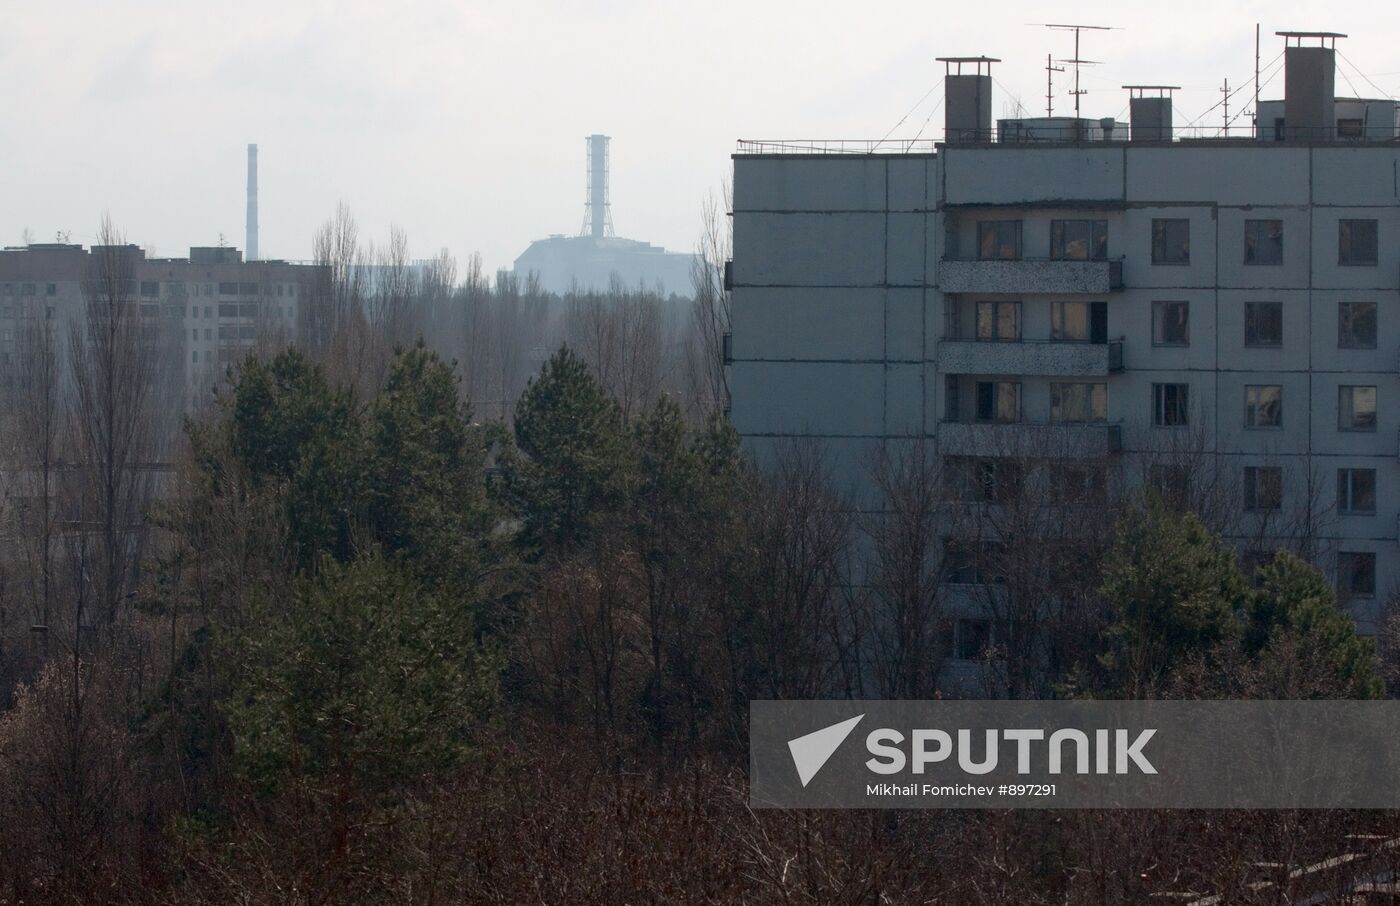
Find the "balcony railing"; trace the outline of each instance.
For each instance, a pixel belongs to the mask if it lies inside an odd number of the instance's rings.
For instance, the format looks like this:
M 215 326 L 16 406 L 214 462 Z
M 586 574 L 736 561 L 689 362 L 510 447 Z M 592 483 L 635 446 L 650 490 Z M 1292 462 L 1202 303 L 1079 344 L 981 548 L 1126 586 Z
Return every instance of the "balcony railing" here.
M 940 342 L 938 348 L 938 371 L 950 374 L 1017 375 L 1050 376 L 1103 376 L 1123 370 L 1122 341 L 1095 344 L 1086 342 L 1036 340 L 998 341 L 951 338 Z
M 998 423 L 943 421 L 937 427 L 937 444 L 940 455 L 1048 459 L 1090 459 L 1108 457 L 1122 450 L 1121 423 L 1042 423 L 1020 422 Z
M 946 293 L 1059 294 L 1105 294 L 1123 287 L 1122 260 L 1075 260 L 1040 258 L 1000 259 L 970 259 L 948 256 L 942 259 L 938 276 L 938 287 Z

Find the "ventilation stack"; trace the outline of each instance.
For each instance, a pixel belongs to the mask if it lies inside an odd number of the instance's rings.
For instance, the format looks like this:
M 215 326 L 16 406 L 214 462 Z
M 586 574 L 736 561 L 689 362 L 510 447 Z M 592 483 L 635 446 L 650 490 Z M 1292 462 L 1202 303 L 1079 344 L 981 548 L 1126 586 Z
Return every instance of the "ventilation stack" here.
M 250 143 L 247 147 L 247 190 L 246 213 L 246 261 L 259 261 L 258 234 L 257 163 L 257 144 Z
M 1285 65 L 1284 138 L 1293 141 L 1329 141 L 1336 138 L 1335 100 L 1335 40 L 1347 35 L 1331 32 L 1303 32 L 1282 31 L 1275 33 L 1285 38 Z M 1305 40 L 1317 40 L 1317 46 L 1304 46 Z
M 1173 105 L 1171 92 L 1180 86 L 1150 85 L 1126 85 L 1122 87 L 1130 91 L 1130 141 L 1171 141 L 1173 136 Z
M 613 229 L 610 212 L 609 170 L 610 136 L 595 134 L 586 137 L 588 152 L 588 190 L 583 234 L 598 239 L 613 235 Z
M 992 86 L 991 65 L 1000 59 L 981 56 L 936 58 L 945 64 L 945 144 L 992 142 Z M 963 66 L 972 66 L 972 72 L 964 73 Z

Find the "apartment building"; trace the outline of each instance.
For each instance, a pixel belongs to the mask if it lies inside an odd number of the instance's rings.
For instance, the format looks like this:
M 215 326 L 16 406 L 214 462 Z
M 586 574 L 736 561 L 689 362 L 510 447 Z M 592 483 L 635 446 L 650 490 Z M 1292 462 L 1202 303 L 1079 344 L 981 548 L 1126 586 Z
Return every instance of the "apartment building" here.
M 317 267 L 278 261 L 245 262 L 238 249 L 223 247 L 192 247 L 187 258 L 150 258 L 136 245 L 113 250 L 69 244 L 33 244 L 0 250 L 0 389 L 17 378 L 15 371 L 24 367 L 18 339 L 27 319 L 44 318 L 62 323 L 60 348 L 67 344 L 67 326 L 83 316 L 86 284 L 95 278 L 98 256 L 116 251 L 123 261 L 120 267 L 131 301 L 151 327 L 148 333 L 161 346 L 166 374 L 183 375 L 186 406 L 193 400 L 192 391 L 207 390 L 227 368 L 261 340 L 277 341 L 294 335 L 300 307 L 315 284 Z
M 873 447 L 923 437 L 946 465 L 971 462 L 994 475 L 998 460 L 1032 456 L 1078 464 L 1079 481 L 1155 482 L 1167 490 L 1221 477 L 1246 525 L 1260 525 L 1270 514 L 1306 513 L 1318 555 L 1365 632 L 1400 581 L 1400 148 L 1396 103 L 1335 97 L 1334 33 L 1286 33 L 1286 98 L 1260 103 L 1259 125 L 1244 136 L 1183 135 L 1173 129 L 1170 86 L 1129 88 L 1130 122 L 1074 118 L 1002 120 L 992 129 L 992 58 L 947 58 L 944 141 L 924 144 L 743 142 L 734 158 L 731 366 L 732 420 L 749 448 L 762 459 L 787 437 L 818 438 L 842 483 L 863 506 L 876 507 L 867 475 Z M 1266 555 L 1271 541 L 1242 528 L 1234 540 L 1247 563 Z

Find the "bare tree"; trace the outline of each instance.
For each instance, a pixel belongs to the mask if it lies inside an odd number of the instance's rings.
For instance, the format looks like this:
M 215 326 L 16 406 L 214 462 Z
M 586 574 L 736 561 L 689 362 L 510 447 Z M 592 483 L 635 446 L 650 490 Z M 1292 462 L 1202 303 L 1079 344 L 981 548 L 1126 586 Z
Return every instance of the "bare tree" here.
M 872 479 L 880 494 L 881 510 L 864 516 L 863 527 L 870 544 L 867 583 L 870 606 L 862 608 L 871 624 L 867 634 L 873 646 L 871 665 L 875 685 L 881 697 L 914 699 L 931 696 L 938 688 L 948 630 L 942 578 L 942 481 L 939 460 L 926 439 L 917 438 L 904 441 L 889 441 L 880 446 L 871 465 Z
M 725 181 L 720 198 L 711 193 L 706 197 L 702 211 L 702 230 L 692 271 L 692 320 L 695 341 L 688 345 L 689 368 L 695 389 L 693 395 L 700 405 L 702 417 L 725 410 L 728 404 L 729 394 L 725 364 L 725 345 L 731 323 L 730 294 L 726 288 L 725 269 L 732 256 L 732 222 L 727 215 L 732 206 L 730 182 Z
M 73 539 L 84 586 L 91 584 L 96 613 L 77 615 L 79 627 L 84 616 L 115 624 L 132 585 L 144 538 L 140 523 L 150 497 L 152 460 L 152 404 L 157 375 L 156 360 L 159 325 L 144 317 L 134 298 L 135 247 L 128 246 L 109 218 L 103 220 L 84 286 L 84 317 L 70 324 L 69 349 L 73 384 L 72 417 L 77 455 L 84 486 L 82 505 L 84 528 Z

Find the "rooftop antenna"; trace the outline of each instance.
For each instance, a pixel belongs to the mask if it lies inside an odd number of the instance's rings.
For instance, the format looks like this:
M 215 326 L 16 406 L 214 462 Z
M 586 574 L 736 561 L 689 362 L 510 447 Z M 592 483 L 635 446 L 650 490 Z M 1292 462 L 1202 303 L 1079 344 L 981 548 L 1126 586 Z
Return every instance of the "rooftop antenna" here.
M 1081 32 L 1085 30 L 1093 30 L 1102 31 L 1115 30 L 1114 27 L 1079 24 L 1042 23 L 1043 27 L 1055 30 L 1074 31 L 1074 53 L 1073 58 L 1059 61 L 1073 66 L 1074 80 L 1074 86 L 1070 93 L 1075 99 L 1075 117 L 1080 118 L 1081 96 L 1087 92 L 1080 87 L 1080 68 L 1084 65 L 1097 65 L 1098 61 L 1082 59 L 1080 55 Z
M 1047 118 L 1053 117 L 1053 74 L 1056 72 L 1064 72 L 1064 66 L 1055 66 L 1051 55 L 1047 53 L 1047 62 L 1046 66 L 1047 76 L 1047 93 L 1046 97 L 1047 101 Z
M 1223 130 L 1222 134 L 1228 138 L 1229 134 L 1230 121 L 1229 116 L 1229 99 L 1230 95 L 1228 78 L 1224 78 L 1223 85 L 1221 91 L 1223 97 L 1222 104 Z

